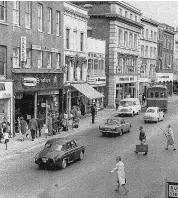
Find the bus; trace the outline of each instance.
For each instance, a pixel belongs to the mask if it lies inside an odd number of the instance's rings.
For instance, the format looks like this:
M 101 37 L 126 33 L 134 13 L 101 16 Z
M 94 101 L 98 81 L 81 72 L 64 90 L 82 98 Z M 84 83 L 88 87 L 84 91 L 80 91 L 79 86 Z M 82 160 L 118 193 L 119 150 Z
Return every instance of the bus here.
M 156 106 L 160 108 L 161 110 L 166 111 L 167 111 L 168 105 L 168 93 L 167 86 L 163 85 L 153 85 L 147 88 L 146 100 L 147 104 L 147 108 L 150 107 L 156 107 Z

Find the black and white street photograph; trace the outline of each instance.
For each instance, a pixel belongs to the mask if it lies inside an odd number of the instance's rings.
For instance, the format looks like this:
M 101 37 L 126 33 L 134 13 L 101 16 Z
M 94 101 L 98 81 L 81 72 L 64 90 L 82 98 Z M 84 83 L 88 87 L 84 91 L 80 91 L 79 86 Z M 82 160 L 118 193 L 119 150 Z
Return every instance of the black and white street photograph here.
M 24 1 L 0 1 L 0 198 L 174 198 L 178 197 L 178 1 L 64 1 Z

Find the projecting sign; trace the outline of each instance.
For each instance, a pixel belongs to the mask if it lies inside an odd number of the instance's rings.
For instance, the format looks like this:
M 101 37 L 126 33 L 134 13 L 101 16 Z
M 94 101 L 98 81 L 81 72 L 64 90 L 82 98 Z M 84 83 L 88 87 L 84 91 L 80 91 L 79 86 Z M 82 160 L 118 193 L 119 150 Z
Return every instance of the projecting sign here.
M 168 198 L 178 198 L 178 183 L 172 182 L 168 182 Z
M 24 83 L 23 81 L 24 86 L 28 86 L 32 87 L 37 85 L 37 79 L 32 77 L 30 78 L 31 77 L 28 77 L 24 78 Z

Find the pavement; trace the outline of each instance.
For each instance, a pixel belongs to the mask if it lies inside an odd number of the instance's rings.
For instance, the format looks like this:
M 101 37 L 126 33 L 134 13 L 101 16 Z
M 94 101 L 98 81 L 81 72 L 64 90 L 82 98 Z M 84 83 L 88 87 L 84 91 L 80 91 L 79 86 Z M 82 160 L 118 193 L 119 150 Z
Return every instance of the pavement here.
M 115 109 L 107 109 L 106 107 L 106 109 L 99 111 L 97 115 L 95 120 L 95 124 L 92 124 L 91 121 L 91 117 L 89 113 L 86 118 L 80 119 L 79 128 L 77 128 L 71 129 L 70 127 L 68 131 L 61 131 L 60 134 L 55 135 L 53 136 L 49 136 L 46 138 L 44 133 L 42 133 L 41 137 L 36 138 L 35 141 L 32 141 L 31 138 L 26 138 L 22 143 L 20 134 L 16 134 L 16 137 L 12 138 L 9 139 L 9 142 L 7 146 L 7 151 L 6 149 L 6 145 L 2 142 L 4 142 L 3 139 L 1 144 L 0 142 L 0 161 L 6 159 L 7 159 L 26 151 L 32 150 L 41 146 L 48 140 L 54 138 L 61 138 L 69 136 L 75 134 L 79 133 L 86 130 L 86 129 L 91 128 L 96 125 L 99 125 L 101 122 L 110 117 L 113 116 L 117 115 L 117 113 Z M 168 98 L 168 103 L 172 103 L 176 101 L 178 101 L 178 97 L 177 95 L 173 95 Z
M 69 130 L 67 131 L 61 131 L 60 134 L 55 135 L 46 137 L 44 133 L 42 133 L 41 137 L 37 137 L 34 142 L 33 140 L 32 142 L 31 135 L 30 138 L 26 138 L 22 143 L 21 139 L 21 135 L 17 133 L 16 132 L 16 136 L 14 138 L 10 138 L 7 146 L 7 150 L 6 151 L 6 146 L 4 142 L 4 140 L 3 139 L 1 144 L 0 142 L 0 161 L 13 157 L 20 154 L 21 153 L 32 150 L 41 146 L 48 140 L 54 138 L 64 138 L 71 135 L 79 133 L 82 131 L 85 131 L 86 129 L 91 128 L 99 124 L 106 119 L 117 114 L 115 109 L 103 109 L 105 110 L 100 110 L 97 114 L 97 115 L 95 119 L 95 124 L 92 124 L 91 115 L 89 114 L 85 117 L 87 118 L 80 119 L 79 126 L 79 128 L 73 128 L 73 129 L 69 127 Z

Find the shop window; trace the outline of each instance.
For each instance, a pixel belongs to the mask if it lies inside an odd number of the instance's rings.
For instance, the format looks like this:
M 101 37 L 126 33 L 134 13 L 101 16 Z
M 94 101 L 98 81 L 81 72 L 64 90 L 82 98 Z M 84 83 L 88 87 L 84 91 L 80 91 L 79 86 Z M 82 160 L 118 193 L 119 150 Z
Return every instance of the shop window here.
M 154 97 L 154 93 L 152 91 L 150 94 L 151 99 L 152 98 Z
M 159 98 L 159 92 L 155 92 L 155 98 Z
M 14 48 L 13 51 L 13 68 L 19 68 L 20 67 L 19 63 L 20 59 L 19 60 L 20 56 L 19 58 L 20 54 L 19 55 L 20 48 Z
M 70 29 L 66 29 L 66 49 L 69 49 L 70 45 Z
M 0 21 L 6 21 L 7 8 L 6 10 L 7 7 L 6 6 L 6 1 L 0 1 Z

